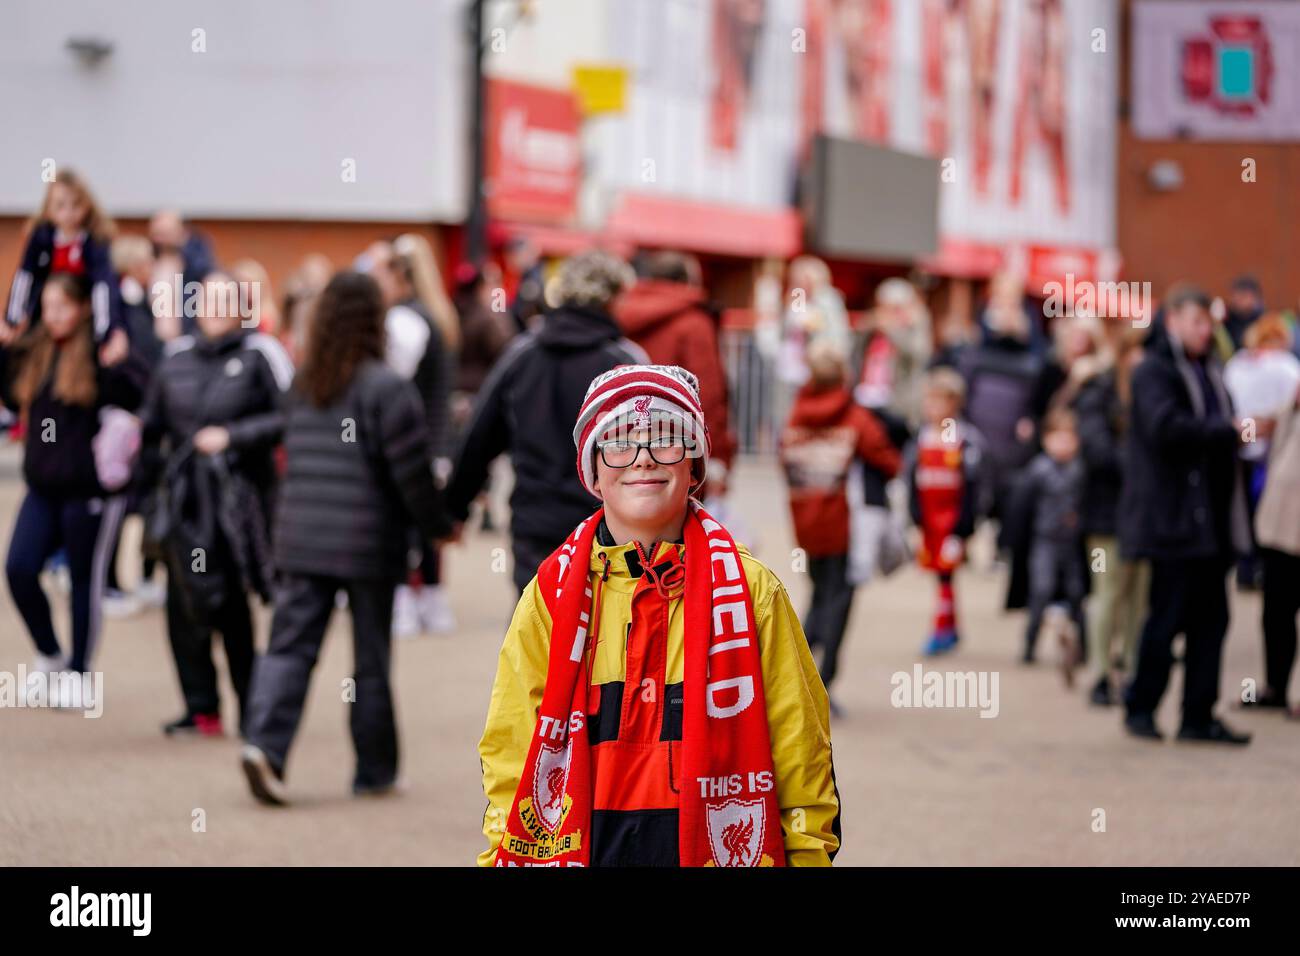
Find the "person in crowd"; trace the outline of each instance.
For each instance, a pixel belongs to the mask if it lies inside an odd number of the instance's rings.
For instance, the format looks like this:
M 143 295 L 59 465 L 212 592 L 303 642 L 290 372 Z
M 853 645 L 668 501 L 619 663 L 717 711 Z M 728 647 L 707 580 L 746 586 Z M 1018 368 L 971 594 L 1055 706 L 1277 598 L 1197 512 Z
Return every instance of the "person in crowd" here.
M 182 285 L 203 281 L 207 274 L 216 268 L 216 261 L 210 241 L 204 234 L 190 227 L 176 209 L 162 209 L 151 218 L 148 228 L 148 235 L 158 259 L 170 264 L 180 272 Z M 187 334 L 193 333 L 192 318 L 182 331 Z
M 217 674 L 212 658 L 213 632 L 221 634 L 231 682 L 238 699 L 241 731 L 246 721 L 254 641 L 249 592 L 268 599 L 274 571 L 269 564 L 269 516 L 276 476 L 273 455 L 283 424 L 283 396 L 294 375 L 288 356 L 273 337 L 243 327 L 237 286 L 229 276 L 214 270 L 205 277 L 195 309 L 197 334 L 170 341 L 141 410 L 142 448 L 139 484 L 145 491 L 161 486 L 147 519 L 168 558 L 166 610 L 168 632 L 185 708 L 182 715 L 162 728 L 167 735 L 190 733 L 219 737 L 223 732 Z
M 156 262 L 150 242 L 142 236 L 120 236 L 112 241 L 111 258 L 113 269 L 120 278 L 120 291 L 123 315 L 131 346 L 151 377 L 162 358 L 164 343 L 160 337 L 151 303 L 150 291 Z M 109 559 L 103 608 L 106 617 L 123 617 L 132 615 L 142 607 L 162 607 L 166 589 L 153 579 L 156 561 L 148 555 L 141 555 L 139 583 L 134 593 L 126 592 L 118 578 L 118 566 L 121 537 L 120 532 Z M 141 497 L 137 489 L 127 491 L 127 516 L 140 513 Z
M 960 368 L 967 389 L 966 412 L 971 424 L 986 441 L 988 476 L 991 483 L 993 518 L 1002 518 L 1018 472 L 1035 454 L 1035 425 L 1033 417 L 1033 400 L 1043 369 L 1043 362 L 1030 348 L 1032 323 L 1022 307 L 1012 308 L 1001 302 L 985 314 L 987 334 L 985 340 L 964 352 Z
M 279 310 L 281 322 L 277 337 L 295 363 L 298 357 L 304 353 L 314 303 L 333 275 L 333 268 L 328 258 L 319 252 L 304 257 L 285 282 L 282 305 Z
M 256 663 L 240 763 L 254 798 L 268 804 L 286 803 L 285 766 L 303 711 L 313 669 L 339 592 L 345 592 L 352 620 L 355 694 L 349 705 L 351 735 L 357 759 L 352 788 L 355 796 L 388 794 L 398 782 L 398 742 L 390 677 L 393 588 L 407 574 L 408 530 L 413 525 L 427 541 L 443 537 L 447 531 L 435 483 L 425 409 L 416 386 L 385 363 L 385 306 L 381 290 L 371 276 L 343 271 L 330 280 L 318 301 L 304 359 L 290 394 L 284 417 L 285 472 L 275 520 L 274 561 L 279 574 L 268 648 Z
M 10 289 L 4 322 L 0 322 L 0 347 L 15 343 L 30 326 L 39 322 L 43 287 L 50 276 L 64 273 L 86 277 L 91 285 L 92 331 L 100 350 L 99 363 L 110 366 L 127 358 L 129 339 L 122 316 L 118 280 L 111 263 L 110 246 L 116 227 L 103 212 L 85 179 L 71 169 L 61 168 L 49 184 L 41 208 L 28 225 L 24 252 Z
M 1075 630 L 1065 654 L 1067 682 L 1086 635 L 1083 603 L 1087 593 L 1087 572 L 1083 547 L 1082 514 L 1085 468 L 1079 454 L 1080 441 L 1074 413 L 1062 408 L 1049 412 L 1042 425 L 1042 451 L 1031 460 L 1018 484 L 1007 523 L 1021 529 L 1028 545 L 1028 616 L 1022 659 L 1026 663 L 1034 663 L 1039 634 L 1048 608 L 1058 601 L 1064 608 Z
M 456 270 L 456 289 L 453 302 L 459 316 L 462 345 L 456 379 L 456 391 L 470 402 L 478 394 L 491 369 L 518 331 L 506 311 L 494 309 L 494 297 L 500 278 L 494 267 L 486 266 L 481 269 L 469 263 L 462 263 Z
M 101 426 L 101 411 L 110 405 L 129 410 L 139 405 L 146 373 L 142 363 L 132 355 L 112 366 L 99 362 L 93 331 L 93 283 L 88 275 L 58 270 L 43 279 L 38 323 L 18 342 L 0 349 L 0 400 L 26 423 L 23 473 L 27 489 L 14 524 L 5 567 L 9 590 L 38 651 L 32 671 L 48 673 L 63 671 L 84 675 L 91 670 L 102 619 L 101 612 L 108 558 L 125 509 L 123 496 L 108 494 L 101 480 L 94 445 Z M 46 562 L 60 547 L 66 551 L 71 584 L 71 649 L 65 656 L 55 635 L 50 608 L 38 578 Z M 95 685 L 84 681 L 58 684 L 75 699 L 55 701 L 61 705 L 96 706 L 86 695 Z
M 1261 315 L 1248 326 L 1242 336 L 1239 349 L 1224 365 L 1223 380 L 1238 416 L 1248 423 L 1260 419 L 1271 419 L 1282 409 L 1289 407 L 1300 381 L 1300 361 L 1292 351 L 1291 331 L 1285 320 L 1278 312 Z M 1249 428 L 1239 452 L 1249 514 L 1252 521 L 1266 482 L 1269 437 L 1251 434 Z M 1239 556 L 1237 564 L 1237 583 L 1240 588 L 1254 590 L 1261 585 L 1262 565 L 1256 549 L 1253 545 L 1249 554 Z
M 454 438 L 453 445 L 458 444 L 468 424 L 475 399 L 492 367 L 518 332 L 518 328 L 505 308 L 499 267 L 490 261 L 481 269 L 467 262 L 457 267 L 456 290 L 453 300 L 461 321 L 462 346 L 456 378 L 456 386 L 451 399 L 451 428 Z M 479 497 L 482 514 L 480 527 L 484 531 L 496 531 L 496 526 L 489 499 L 487 485 Z
M 485 486 L 492 460 L 509 451 L 516 480 L 510 497 L 514 585 L 522 592 L 543 559 L 562 543 L 574 524 L 590 513 L 596 501 L 572 472 L 572 462 L 556 432 L 581 408 L 586 381 L 618 365 L 647 363 L 645 352 L 626 338 L 609 312 L 610 304 L 630 281 L 630 269 L 620 260 L 602 251 L 588 251 L 565 260 L 547 291 L 548 309 L 538 330 L 515 337 L 483 384 L 458 451 L 446 498 L 449 513 L 456 524 L 465 522 L 471 505 Z
M 1070 408 L 1083 385 L 1100 373 L 1110 360 L 1108 352 L 1110 346 L 1101 320 L 1089 313 L 1077 312 L 1072 315 L 1058 318 L 1052 328 L 1053 346 L 1046 359 L 1031 401 L 1032 415 L 1035 422 L 1041 422 L 1050 410 L 1060 408 Z
M 578 523 L 526 584 L 503 642 L 479 751 L 488 806 L 483 823 L 488 845 L 478 858 L 479 865 L 690 866 L 828 865 L 840 845 L 839 800 L 834 781 L 827 697 L 783 585 L 690 496 L 706 480 L 709 436 L 694 374 L 672 366 L 615 367 L 593 378 L 576 417 L 573 438 L 582 485 L 602 504 Z
M 925 371 L 930 361 L 933 346 L 929 312 L 915 287 L 906 278 L 894 277 L 883 281 L 875 291 L 875 305 L 855 363 L 858 371 L 854 393 L 857 402 L 877 414 L 895 417 L 905 426 L 905 433 L 915 430 L 921 423 L 921 393 Z
M 1223 328 L 1230 339 L 1233 352 L 1245 347 L 1245 334 L 1252 324 L 1264 314 L 1265 306 L 1262 287 L 1256 277 L 1249 275 L 1241 275 L 1233 280 L 1225 303 L 1226 311 L 1223 321 Z
M 250 258 L 244 258 L 234 262 L 230 269 L 230 276 L 238 284 L 244 310 L 243 321 L 245 326 L 266 335 L 279 339 L 281 331 L 279 308 L 275 300 L 269 276 L 262 263 Z
M 789 265 L 789 282 L 778 369 L 781 380 L 796 387 L 807 381 L 806 350 L 813 340 L 820 338 L 829 340 L 847 354 L 851 347 L 851 332 L 842 294 L 833 286 L 830 270 L 825 262 L 813 256 L 800 256 Z
M 830 340 L 810 345 L 808 356 L 810 379 L 797 394 L 791 415 L 783 435 L 780 456 L 789 487 L 790 503 L 797 545 L 806 553 L 812 588 L 811 602 L 802 624 L 811 649 L 821 649 L 820 676 L 828 692 L 836 673 L 839 650 L 846 631 L 855 589 L 849 579 L 850 507 L 846 491 L 851 467 L 856 460 L 876 473 L 883 483 L 897 475 L 901 458 L 876 415 L 855 402 L 847 384 L 848 371 L 846 358 Z M 831 697 L 832 713 L 838 711 Z
M 992 275 L 989 283 L 988 296 L 979 318 L 981 339 L 985 341 L 995 340 L 1005 335 L 1007 329 L 1014 329 L 1023 337 L 1028 349 L 1041 359 L 1048 350 L 1051 344 L 1045 334 L 1039 317 L 1031 313 L 1026 299 L 1026 280 L 1022 274 L 1008 269 Z
M 1214 325 L 1207 294 L 1190 285 L 1177 284 L 1166 297 L 1165 333 L 1150 347 L 1133 373 L 1130 423 L 1125 448 L 1125 474 L 1119 512 L 1121 554 L 1130 559 L 1150 559 L 1152 568 L 1148 615 L 1141 634 L 1135 674 L 1125 693 L 1125 728 L 1140 738 L 1161 739 L 1154 715 L 1167 686 L 1172 663 L 1171 644 L 1178 633 L 1185 634 L 1182 721 L 1178 739 L 1233 744 L 1248 744 L 1250 735 L 1235 732 L 1212 713 L 1219 691 L 1223 641 L 1229 621 L 1226 575 L 1235 555 L 1249 547 L 1246 507 L 1235 459 L 1243 428 L 1236 419 L 1212 345 Z
M 614 301 L 612 312 L 627 336 L 644 350 L 652 363 L 683 366 L 697 376 L 715 458 L 709 465 L 710 497 L 723 493 L 734 456 L 735 442 L 730 432 L 726 373 L 723 366 L 718 335 L 720 313 L 707 300 L 698 259 L 679 252 L 651 252 L 636 258 L 637 281 Z
M 938 596 L 932 630 L 922 650 L 928 657 L 953 650 L 960 640 L 953 576 L 965 558 L 965 541 L 974 533 L 976 517 L 984 511 L 988 485 L 984 462 L 985 456 L 983 438 L 962 416 L 966 392 L 964 379 L 952 368 L 938 367 L 927 373 L 922 390 L 922 411 L 924 422 L 914 442 L 907 449 L 903 468 L 909 492 L 909 512 L 921 536 L 916 558 L 921 567 L 937 575 Z
M 1124 478 L 1124 446 L 1131 419 L 1131 374 L 1143 355 L 1141 338 L 1131 332 L 1120 337 L 1114 354 L 1107 348 L 1095 374 L 1079 380 L 1072 406 L 1078 425 L 1081 458 L 1085 469 L 1082 514 L 1082 529 L 1091 572 L 1087 627 L 1089 645 L 1088 660 L 1096 678 L 1090 692 L 1091 703 L 1102 707 L 1117 703 L 1116 690 L 1132 676 L 1138 636 L 1146 611 L 1150 577 L 1149 562 L 1124 559 L 1119 548 L 1117 511 Z
M 430 444 L 436 463 L 448 460 L 450 393 L 460 338 L 459 320 L 443 287 L 436 261 L 426 239 L 407 233 L 392 241 L 373 244 L 368 253 L 371 273 L 379 285 L 388 308 L 386 323 L 389 366 L 414 382 L 423 401 Z M 394 637 L 413 638 L 423 630 L 447 634 L 455 628 L 455 619 L 441 582 L 440 555 L 428 542 L 417 538 L 412 528 L 412 554 L 418 561 L 407 582 L 398 586 L 393 609 Z M 443 478 L 450 465 L 442 465 Z
M 510 239 L 505 245 L 505 258 L 507 270 L 517 279 L 514 295 L 510 303 L 509 312 L 518 334 L 532 330 L 546 309 L 545 292 L 545 265 L 538 247 L 528 238 L 520 236 Z
M 1255 517 L 1255 530 L 1263 566 L 1263 599 L 1262 622 L 1265 651 L 1265 686 L 1252 703 L 1261 707 L 1283 709 L 1287 704 L 1286 695 L 1296 657 L 1297 643 L 1297 616 L 1300 612 L 1300 390 L 1296 391 L 1291 401 L 1278 411 L 1275 429 L 1270 442 L 1267 478 Z M 1288 711 L 1292 718 L 1300 718 L 1300 704 Z

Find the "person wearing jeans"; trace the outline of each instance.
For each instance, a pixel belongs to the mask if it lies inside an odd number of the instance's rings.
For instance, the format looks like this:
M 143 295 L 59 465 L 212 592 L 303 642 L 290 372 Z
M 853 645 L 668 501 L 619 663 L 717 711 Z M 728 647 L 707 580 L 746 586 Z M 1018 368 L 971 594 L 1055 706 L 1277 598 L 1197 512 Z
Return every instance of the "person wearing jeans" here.
M 132 356 L 111 367 L 98 361 L 92 326 L 91 284 L 85 277 L 68 273 L 51 274 L 42 289 L 40 323 L 15 344 L 0 350 L 0 402 L 19 413 L 26 426 L 23 472 L 27 490 L 15 523 L 6 562 L 6 574 L 13 599 L 30 633 L 38 654 L 32 670 L 46 673 L 63 670 L 82 675 L 90 671 L 99 629 L 108 558 L 124 512 L 124 497 L 107 495 L 97 472 L 93 443 L 100 427 L 100 410 L 112 404 L 129 410 L 139 405 L 147 370 Z M 66 551 L 71 581 L 71 653 L 65 659 L 55 636 L 50 608 L 38 578 L 45 564 L 61 548 Z M 83 691 L 79 699 L 58 702 L 90 706 Z

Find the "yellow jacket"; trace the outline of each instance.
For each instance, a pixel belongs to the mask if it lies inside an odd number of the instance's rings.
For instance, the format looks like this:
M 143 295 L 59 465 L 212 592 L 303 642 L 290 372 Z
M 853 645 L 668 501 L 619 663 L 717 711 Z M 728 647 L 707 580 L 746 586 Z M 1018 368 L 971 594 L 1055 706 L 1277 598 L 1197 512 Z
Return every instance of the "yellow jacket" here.
M 793 866 L 827 866 L 839 846 L 839 802 L 833 776 L 827 696 L 787 592 L 777 577 L 742 546 L 738 546 L 752 598 L 759 639 L 766 706 L 787 863 Z M 477 857 L 479 865 L 492 866 L 504 831 L 535 727 L 548 668 L 551 619 L 535 576 L 520 598 L 501 649 L 485 727 L 479 746 L 487 805 L 483 828 L 489 847 Z M 594 543 L 589 567 L 592 578 L 604 569 L 602 554 L 609 559 L 609 576 L 601 585 L 597 640 L 591 681 L 594 686 L 623 681 L 626 674 L 625 637 L 632 615 L 632 596 L 640 580 L 628 566 L 628 552 L 636 559 L 632 544 L 608 546 Z M 683 680 L 682 599 L 678 597 L 669 602 L 665 684 L 677 684 Z M 650 561 L 657 564 L 671 547 L 684 551 L 683 544 L 660 543 Z

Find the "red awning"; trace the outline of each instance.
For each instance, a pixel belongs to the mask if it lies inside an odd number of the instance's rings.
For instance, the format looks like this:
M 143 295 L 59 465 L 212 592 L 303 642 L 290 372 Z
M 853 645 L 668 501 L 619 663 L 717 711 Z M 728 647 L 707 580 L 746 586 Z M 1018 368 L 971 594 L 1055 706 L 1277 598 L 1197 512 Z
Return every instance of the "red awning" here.
M 662 247 L 743 257 L 770 257 L 790 258 L 800 253 L 802 246 L 802 224 L 798 212 L 787 208 L 767 210 L 632 193 L 620 194 L 605 227 L 606 235 L 640 246 Z

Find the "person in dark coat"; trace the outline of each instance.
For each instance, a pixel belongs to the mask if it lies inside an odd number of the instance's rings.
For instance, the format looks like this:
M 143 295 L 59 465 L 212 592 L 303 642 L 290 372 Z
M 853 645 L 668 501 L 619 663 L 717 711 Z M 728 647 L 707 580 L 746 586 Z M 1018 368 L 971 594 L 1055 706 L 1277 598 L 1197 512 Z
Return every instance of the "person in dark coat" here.
M 457 454 L 446 497 L 448 511 L 456 524 L 465 522 L 471 504 L 485 486 L 491 461 L 509 451 L 516 477 L 510 501 L 514 583 L 521 592 L 536 573 L 540 563 L 566 539 L 573 527 L 600 505 L 582 486 L 573 468 L 569 422 L 576 420 L 588 383 L 599 374 L 620 365 L 648 363 L 644 350 L 627 340 L 607 309 L 629 280 L 630 270 L 620 261 L 602 252 L 587 252 L 565 261 L 554 283 L 554 306 L 545 316 L 539 329 L 516 337 L 483 384 Z
M 1135 675 L 1125 694 L 1126 730 L 1138 737 L 1160 739 L 1154 715 L 1167 686 L 1172 663 L 1171 644 L 1177 634 L 1185 633 L 1183 709 L 1179 739 L 1244 744 L 1251 738 L 1230 729 L 1211 712 L 1218 696 L 1223 642 L 1229 621 L 1226 576 L 1236 554 L 1249 547 L 1250 535 L 1235 454 L 1242 434 L 1212 350 L 1214 324 L 1205 292 L 1179 284 L 1168 295 L 1165 336 L 1149 349 L 1133 375 L 1131 421 L 1126 441 L 1126 471 L 1119 512 L 1121 550 L 1126 559 L 1145 558 L 1153 563 L 1149 612 L 1141 635 Z
M 1132 676 L 1138 638 L 1145 614 L 1150 581 L 1150 563 L 1124 559 L 1120 554 L 1117 516 L 1124 475 L 1124 443 L 1131 416 L 1131 372 L 1142 357 L 1142 344 L 1135 335 L 1122 336 L 1116 354 L 1080 383 L 1073 399 L 1085 472 L 1082 517 L 1084 540 L 1091 572 L 1088 606 L 1088 661 L 1096 679 L 1089 694 L 1092 703 L 1101 707 L 1117 703 L 1114 689 Z
M 243 723 L 254 650 L 253 629 L 244 570 L 238 556 L 245 548 L 222 527 L 222 498 L 230 473 L 259 492 L 249 503 L 265 526 L 275 480 L 273 454 L 282 426 L 282 398 L 293 377 L 288 356 L 275 338 L 243 328 L 231 278 L 212 271 L 202 284 L 195 321 L 198 334 L 181 336 L 169 342 L 141 412 L 143 434 L 139 486 L 147 493 L 163 482 L 163 494 L 154 496 L 148 522 L 159 530 L 168 560 L 167 611 L 168 631 L 185 705 L 184 715 L 163 727 L 167 734 L 194 732 L 210 735 L 222 734 L 217 676 L 211 653 L 213 631 L 220 632 Z M 200 561 L 194 554 L 196 547 L 204 551 Z
M 241 762 L 254 797 L 265 803 L 283 803 L 286 760 L 303 712 L 310 679 L 339 591 L 346 592 L 352 620 L 355 669 L 349 719 L 357 761 L 352 787 L 355 795 L 386 793 L 395 786 L 398 768 L 398 744 L 390 679 L 393 589 L 407 572 L 408 528 L 415 526 L 426 541 L 444 538 L 448 530 L 432 473 L 432 456 L 425 412 L 416 386 L 384 363 L 384 308 L 379 287 L 371 277 L 343 271 L 332 278 L 319 299 L 304 362 L 289 397 L 284 423 L 285 470 L 275 523 L 274 554 L 279 577 L 268 649 L 256 662 Z

